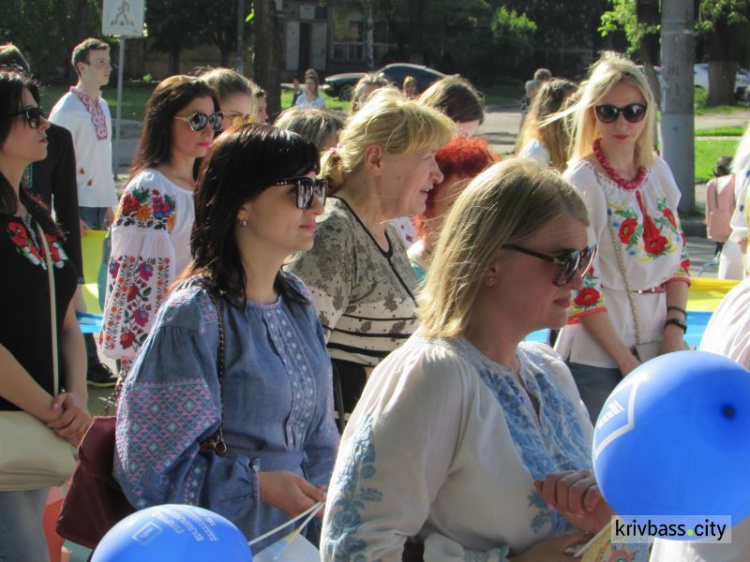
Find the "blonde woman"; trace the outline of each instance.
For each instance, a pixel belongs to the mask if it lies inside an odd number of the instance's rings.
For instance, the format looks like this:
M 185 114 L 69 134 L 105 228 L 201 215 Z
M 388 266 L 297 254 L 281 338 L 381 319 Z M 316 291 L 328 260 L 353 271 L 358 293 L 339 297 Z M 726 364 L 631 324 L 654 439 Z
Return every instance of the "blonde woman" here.
M 496 164 L 476 177 L 459 197 L 448 216 L 419 303 L 420 330 L 376 368 L 343 435 L 328 494 L 321 549 L 324 560 L 423 560 L 567 561 L 566 549 L 588 539 L 575 531 L 596 532 L 609 522 L 610 511 L 590 474 L 592 427 L 567 366 L 546 344 L 522 342 L 528 334 L 538 329 L 565 325 L 569 302 L 597 252 L 587 241 L 587 210 L 581 198 L 560 176 L 527 160 L 516 159 Z
M 534 98 L 529 112 L 519 136 L 517 156 L 534 159 L 544 166 L 550 166 L 561 173 L 565 170 L 568 159 L 568 147 L 570 139 L 563 120 L 556 120 L 545 124 L 546 119 L 561 110 L 570 96 L 576 92 L 577 86 L 572 82 L 562 79 L 553 79 L 543 84 L 540 90 Z
M 224 116 L 224 127 L 228 128 L 232 126 L 255 122 L 258 104 L 255 95 L 256 85 L 250 80 L 232 69 L 224 68 L 209 68 L 200 75 L 200 79 L 214 90 L 218 97 L 220 109 Z
M 326 211 L 315 232 L 315 243 L 312 250 L 298 255 L 288 269 L 300 277 L 310 289 L 326 336 L 327 346 L 342 387 L 344 409 L 350 413 L 361 392 L 368 372 L 409 337 L 417 325 L 414 294 L 417 285 L 402 239 L 388 219 L 419 214 L 424 211 L 428 192 L 444 179 L 435 160 L 435 154 L 442 145 L 447 144 L 454 132 L 454 125 L 441 113 L 403 99 L 399 90 L 386 89 L 374 93 L 366 105 L 349 120 L 340 135 L 338 148 L 324 156 L 320 176 L 327 179 L 333 195 L 326 204 Z
M 572 116 L 572 159 L 564 176 L 579 190 L 587 205 L 591 222 L 590 242 L 599 244 L 600 251 L 580 290 L 573 296 L 568 325 L 561 331 L 556 348 L 569 364 L 592 419 L 596 420 L 604 401 L 621 379 L 652 355 L 685 349 L 686 307 L 689 282 L 689 259 L 677 212 L 680 194 L 668 165 L 653 152 L 653 128 L 656 106 L 643 74 L 630 60 L 613 53 L 606 53 L 592 67 L 588 78 L 581 87 L 579 101 L 566 113 Z
M 352 94 L 352 102 L 350 108 L 350 115 L 356 113 L 364 104 L 372 93 L 381 88 L 386 87 L 394 87 L 383 75 L 372 73 L 367 73 L 357 83 Z

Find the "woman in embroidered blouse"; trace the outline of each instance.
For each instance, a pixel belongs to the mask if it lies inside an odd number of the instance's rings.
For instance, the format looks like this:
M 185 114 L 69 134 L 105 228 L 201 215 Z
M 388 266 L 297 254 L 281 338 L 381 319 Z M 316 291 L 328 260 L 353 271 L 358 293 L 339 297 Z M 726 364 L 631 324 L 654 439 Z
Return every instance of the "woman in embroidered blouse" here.
M 77 272 L 62 247 L 62 235 L 46 208 L 21 186 L 24 169 L 33 162 L 43 160 L 47 154 L 46 132 L 50 125 L 39 105 L 39 93 L 37 84 L 22 74 L 0 71 L 0 262 L 4 267 L 0 281 L 0 411 L 22 410 L 41 420 L 60 437 L 77 446 L 91 421 L 87 409 L 86 358 L 83 340 L 71 301 L 77 285 Z M 0 493 L 0 558 L 14 558 L 23 553 L 23 560 L 47 561 L 48 553 L 42 525 L 42 519 L 49 488 Z M 53 399 L 53 351 L 51 337 L 49 283 L 43 246 L 39 239 L 38 228 L 42 229 L 48 242 L 54 270 L 59 352 L 60 384 L 68 391 Z M 1 442 L 0 449 L 15 447 L 13 442 Z
M 109 263 L 106 295 L 100 343 L 103 354 L 121 361 L 121 375 L 127 373 L 128 366 L 147 337 L 158 309 L 165 299 L 168 287 L 190 262 L 189 240 L 194 218 L 194 197 L 195 183 L 193 168 L 196 158 L 204 157 L 216 132 L 222 129 L 222 116 L 216 95 L 212 89 L 200 80 L 187 76 L 174 76 L 163 81 L 156 87 L 147 104 L 144 126 L 128 183 L 122 195 L 111 231 L 112 248 Z
M 191 240 L 193 262 L 161 310 L 153 330 L 124 383 L 118 414 L 116 476 L 129 500 L 138 508 L 164 503 L 185 503 L 203 506 L 229 518 L 252 540 L 326 498 L 321 490 L 328 484 L 339 437 L 332 416 L 331 369 L 322 331 L 308 291 L 298 278 L 279 269 L 289 254 L 311 248 L 316 221 L 325 199 L 325 182 L 314 178 L 320 164 L 315 147 L 294 133 L 262 125 L 244 125 L 219 136 L 204 161 L 196 192 L 196 219 Z M 218 335 L 216 309 L 208 292 L 217 295 L 224 326 L 224 378 L 221 384 L 217 376 Z M 226 456 L 200 446 L 220 429 L 226 442 Z M 306 536 L 317 545 L 319 527 L 311 524 Z M 256 552 L 280 537 L 273 537 L 254 546 Z
M 326 335 L 327 345 L 342 387 L 344 410 L 350 413 L 363 388 L 367 373 L 390 352 L 402 344 L 416 328 L 415 299 L 416 282 L 402 239 L 388 219 L 418 214 L 424 210 L 427 194 L 443 177 L 435 161 L 436 151 L 449 141 L 454 130 L 450 120 L 437 111 L 403 99 L 398 89 L 377 90 L 364 106 L 349 119 L 339 138 L 339 146 L 323 157 L 321 176 L 326 177 L 336 197 L 330 199 L 315 235 L 315 244 L 312 250 L 298 255 L 289 268 L 309 286 Z
M 564 175 L 579 191 L 586 202 L 592 223 L 589 233 L 592 242 L 599 245 L 600 251 L 581 288 L 573 298 L 568 325 L 561 331 L 556 348 L 570 366 L 582 397 L 594 422 L 607 397 L 621 379 L 641 363 L 631 350 L 635 343 L 660 342 L 659 354 L 685 349 L 684 341 L 689 275 L 687 247 L 677 214 L 680 193 L 667 164 L 653 152 L 653 132 L 656 106 L 643 74 L 632 62 L 614 53 L 607 53 L 592 67 L 589 77 L 581 88 L 579 101 L 572 107 L 572 159 Z
M 322 551 L 324 560 L 401 560 L 422 558 L 427 561 L 484 560 L 546 561 L 569 560 L 564 550 L 587 539 L 574 530 L 597 532 L 609 519 L 610 512 L 590 473 L 592 427 L 566 365 L 547 345 L 522 342 L 529 333 L 542 328 L 562 326 L 566 322 L 568 304 L 595 254 L 595 246 L 587 246 L 587 211 L 576 191 L 557 175 L 528 160 L 516 159 L 494 165 L 475 178 L 459 197 L 448 216 L 419 303 L 420 330 L 376 368 L 345 431 L 330 486 L 324 524 Z

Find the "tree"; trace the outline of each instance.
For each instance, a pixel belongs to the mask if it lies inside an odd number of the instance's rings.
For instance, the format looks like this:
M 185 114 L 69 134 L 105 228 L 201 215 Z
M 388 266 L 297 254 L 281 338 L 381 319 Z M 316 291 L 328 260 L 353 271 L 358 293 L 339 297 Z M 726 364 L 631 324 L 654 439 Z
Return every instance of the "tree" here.
M 750 2 L 746 0 L 701 0 L 697 26 L 698 31 L 705 36 L 708 47 L 709 70 L 708 106 L 727 105 L 734 103 L 734 91 L 735 77 L 742 46 L 746 46 L 745 37 L 749 30 Z
M 182 49 L 196 46 L 201 43 L 205 36 L 207 5 L 206 0 L 160 0 L 147 2 L 145 17 L 149 37 L 152 41 L 150 49 L 169 54 L 169 71 L 171 75 L 180 74 L 180 57 Z
M 501 52 L 512 58 L 511 65 L 518 66 L 522 60 L 527 59 L 534 51 L 534 40 L 537 29 L 537 24 L 528 18 L 525 13 L 521 13 L 501 7 L 494 14 L 491 27 L 493 42 L 496 52 Z
M 272 118 L 280 111 L 281 107 L 281 45 L 277 25 L 277 14 L 274 0 L 254 0 L 254 26 L 255 30 L 254 45 L 254 79 L 267 93 L 268 114 Z

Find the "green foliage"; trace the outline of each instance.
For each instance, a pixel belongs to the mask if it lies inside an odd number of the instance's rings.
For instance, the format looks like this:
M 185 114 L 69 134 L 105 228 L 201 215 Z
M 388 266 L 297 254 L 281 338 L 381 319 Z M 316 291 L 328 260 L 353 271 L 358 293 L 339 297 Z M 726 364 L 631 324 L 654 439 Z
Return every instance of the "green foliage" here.
M 695 130 L 695 137 L 712 137 L 731 136 L 740 137 L 745 133 L 745 128 L 741 127 L 736 127 L 727 126 L 723 127 L 716 127 L 712 128 Z
M 153 78 L 151 74 L 147 74 L 142 77 L 143 82 L 147 82 L 148 83 L 153 82 Z
M 730 25 L 748 24 L 750 15 L 750 2 L 747 0 L 701 0 L 699 16 L 696 20 L 696 30 L 705 33 L 711 33 L 716 31 L 717 22 L 724 20 Z
M 695 183 L 701 183 L 706 182 L 713 177 L 713 169 L 717 161 L 721 156 L 728 155 L 734 155 L 739 144 L 739 140 L 712 140 L 696 140 L 695 145 Z
M 620 30 L 624 31 L 629 46 L 627 52 L 628 56 L 633 56 L 638 50 L 645 36 L 650 35 L 659 35 L 660 31 L 660 25 L 648 25 L 638 22 L 636 15 L 636 3 L 632 0 L 610 0 L 611 5 L 611 9 L 605 12 L 601 15 L 601 25 L 598 30 L 602 37 L 606 37 L 611 34 Z
M 534 39 L 537 29 L 536 23 L 528 18 L 525 13 L 519 13 L 515 10 L 509 10 L 501 6 L 494 14 L 491 25 L 492 34 L 494 47 L 500 52 L 511 54 L 517 59 L 527 58 L 533 51 L 534 45 Z

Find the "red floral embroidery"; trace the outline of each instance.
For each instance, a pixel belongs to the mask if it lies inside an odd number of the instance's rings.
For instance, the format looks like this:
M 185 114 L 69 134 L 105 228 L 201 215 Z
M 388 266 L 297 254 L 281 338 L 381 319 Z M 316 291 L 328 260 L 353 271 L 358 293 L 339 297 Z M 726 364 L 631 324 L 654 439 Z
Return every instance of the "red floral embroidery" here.
M 580 307 L 589 307 L 595 305 L 599 301 L 600 297 L 600 293 L 596 289 L 589 287 L 584 287 L 578 294 L 574 300 L 574 304 Z
M 120 344 L 124 350 L 130 348 L 135 340 L 135 336 L 132 332 L 128 331 L 121 334 L 120 340 Z
M 630 219 L 623 220 L 620 226 L 619 233 L 619 237 L 622 243 L 629 244 L 632 236 L 633 236 L 638 225 L 637 220 L 632 218 L 628 218 Z
M 663 253 L 669 241 L 663 236 L 659 235 L 659 236 L 644 240 L 644 246 L 647 253 L 654 254 L 659 254 Z
M 670 223 L 674 228 L 677 228 L 677 225 L 676 220 L 672 211 L 668 208 L 664 208 L 663 210 L 662 208 L 662 214 Z
M 680 267 L 687 272 L 689 271 L 690 265 L 690 259 L 685 259 L 681 262 Z

